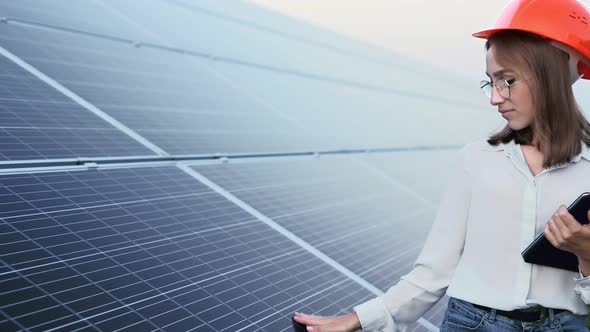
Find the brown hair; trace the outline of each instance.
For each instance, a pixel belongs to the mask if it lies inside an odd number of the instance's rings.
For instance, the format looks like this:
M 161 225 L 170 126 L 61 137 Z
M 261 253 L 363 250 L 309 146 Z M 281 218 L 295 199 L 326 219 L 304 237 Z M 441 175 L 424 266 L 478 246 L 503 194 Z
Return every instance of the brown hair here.
M 493 45 L 497 51 L 496 58 L 502 65 L 512 64 L 524 69 L 530 74 L 527 83 L 531 88 L 533 100 L 536 109 L 530 126 L 520 130 L 513 130 L 508 125 L 499 132 L 493 135 L 487 140 L 489 144 L 496 146 L 501 142 L 506 143 L 513 140 L 518 144 L 532 144 L 533 132 L 537 135 L 537 147 L 544 155 L 543 167 L 547 168 L 571 161 L 573 157 L 581 152 L 582 142 L 590 147 L 590 125 L 576 102 L 572 89 L 568 64 L 569 58 L 566 53 L 548 43 L 540 37 L 520 31 L 507 30 L 496 33 L 486 42 L 486 51 Z

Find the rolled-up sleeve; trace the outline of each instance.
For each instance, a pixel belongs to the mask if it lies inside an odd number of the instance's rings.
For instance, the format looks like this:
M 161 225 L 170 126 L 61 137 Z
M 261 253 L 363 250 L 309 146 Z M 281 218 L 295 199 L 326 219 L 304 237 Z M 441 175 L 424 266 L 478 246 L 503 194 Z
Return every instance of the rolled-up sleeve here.
M 384 294 L 376 298 L 359 305 L 354 308 L 364 331 L 378 331 L 382 332 L 403 331 L 411 324 L 415 322 L 439 300 L 445 293 L 463 250 L 471 195 L 469 175 L 469 144 L 455 156 L 455 162 L 449 170 L 449 182 L 440 204 L 434 221 L 424 246 L 412 270 Z
M 582 300 L 586 305 L 590 304 L 590 276 L 584 277 L 580 269 L 579 273 L 580 277 L 578 278 L 574 278 L 574 280 L 576 284 L 574 288 L 574 292 L 580 295 L 580 296 Z

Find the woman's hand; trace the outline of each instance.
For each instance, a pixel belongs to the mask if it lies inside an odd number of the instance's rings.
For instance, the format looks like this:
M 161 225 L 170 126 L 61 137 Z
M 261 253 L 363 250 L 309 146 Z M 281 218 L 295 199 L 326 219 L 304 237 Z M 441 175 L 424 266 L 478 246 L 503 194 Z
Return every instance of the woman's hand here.
M 294 316 L 295 321 L 306 325 L 308 331 L 313 332 L 352 332 L 361 328 L 361 325 L 356 313 L 342 316 L 333 316 L 331 317 L 308 315 L 296 312 Z
M 544 233 L 546 237 L 552 245 L 559 249 L 567 251 L 576 255 L 580 264 L 583 274 L 590 275 L 590 224 L 582 225 L 568 212 L 566 206 L 561 206 L 548 222 L 545 228 Z M 586 215 L 590 221 L 590 209 Z

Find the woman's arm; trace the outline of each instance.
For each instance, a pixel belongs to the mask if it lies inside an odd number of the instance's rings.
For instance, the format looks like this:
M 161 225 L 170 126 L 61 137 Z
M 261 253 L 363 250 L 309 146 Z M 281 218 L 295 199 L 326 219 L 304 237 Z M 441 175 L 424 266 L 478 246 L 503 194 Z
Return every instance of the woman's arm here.
M 470 167 L 470 146 L 468 145 L 459 152 L 454 164 L 444 173 L 450 179 L 438 208 L 437 213 L 423 248 L 415 263 L 414 268 L 395 285 L 390 288 L 384 295 L 355 307 L 355 310 L 364 329 L 382 331 L 390 331 L 415 322 L 439 300 L 445 293 L 464 249 L 468 217 L 471 203 L 472 185 L 472 177 Z
M 462 253 L 465 240 L 465 234 L 471 196 L 471 183 L 466 161 L 468 152 L 467 146 L 458 153 L 459 157 L 446 174 L 450 179 L 438 209 L 437 214 L 423 249 L 416 262 L 413 270 L 404 277 L 384 294 L 353 308 L 355 312 L 347 316 L 329 317 L 314 316 L 313 320 L 309 318 L 295 318 L 300 322 L 318 329 L 313 329 L 309 331 L 354 331 L 359 321 L 365 331 L 394 331 L 401 327 L 415 322 L 443 296 Z M 354 322 L 354 326 L 350 327 L 347 322 Z

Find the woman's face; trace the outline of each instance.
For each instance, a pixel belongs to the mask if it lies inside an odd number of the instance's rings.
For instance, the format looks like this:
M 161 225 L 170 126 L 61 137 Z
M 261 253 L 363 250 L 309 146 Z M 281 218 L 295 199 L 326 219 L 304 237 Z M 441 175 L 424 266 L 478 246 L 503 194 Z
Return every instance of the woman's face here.
M 494 86 L 492 90 L 492 96 L 490 100 L 491 105 L 497 106 L 499 112 L 508 122 L 508 126 L 514 130 L 519 130 L 528 127 L 532 122 L 534 114 L 534 108 L 532 95 L 530 85 L 526 83 L 532 82 L 529 77 L 523 77 L 524 71 L 519 68 L 513 67 L 503 67 L 496 61 L 495 50 L 495 46 L 491 45 L 486 56 L 486 74 L 494 84 L 498 80 L 506 80 L 511 84 L 518 83 L 509 88 L 510 94 L 509 98 L 503 98 Z

